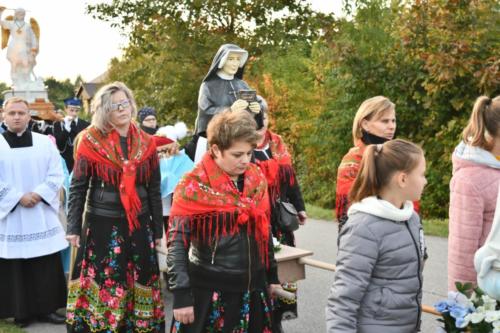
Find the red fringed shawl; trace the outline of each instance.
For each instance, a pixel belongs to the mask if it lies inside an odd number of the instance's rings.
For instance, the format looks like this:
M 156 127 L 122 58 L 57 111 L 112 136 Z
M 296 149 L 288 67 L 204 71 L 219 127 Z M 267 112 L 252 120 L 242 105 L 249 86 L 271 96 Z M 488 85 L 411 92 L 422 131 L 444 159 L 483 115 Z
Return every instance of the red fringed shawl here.
M 367 146 L 360 140 L 359 140 L 354 147 L 350 149 L 348 153 L 343 158 L 338 168 L 336 190 L 336 217 L 339 222 L 344 223 L 347 218 L 347 214 L 349 206 L 348 197 L 349 192 L 358 174 L 363 154 Z M 420 208 L 419 201 L 414 201 L 414 210 L 418 213 Z
M 271 159 L 263 161 L 257 160 L 257 165 L 260 167 L 267 179 L 270 198 L 274 202 L 280 197 L 281 185 L 284 181 L 285 182 L 292 187 L 295 181 L 295 174 L 293 169 L 291 156 L 286 146 L 280 136 L 268 130 L 265 135 L 265 139 L 263 143 L 260 147 L 264 147 L 268 144 L 271 151 L 272 157 Z
M 338 168 L 336 190 L 336 216 L 338 221 L 346 222 L 345 221 L 349 204 L 348 201 L 348 195 L 351 188 L 358 173 L 363 154 L 367 146 L 362 141 L 358 141 L 354 147 L 350 149 L 348 153 L 343 158 Z
M 130 232 L 139 227 L 139 222 L 137 216 L 141 210 L 141 201 L 136 191 L 137 175 L 140 183 L 149 182 L 152 171 L 158 167 L 158 159 L 154 142 L 148 134 L 138 129 L 135 124 L 131 123 L 127 136 L 128 160 L 125 160 L 121 147 L 119 133 L 114 129 L 108 134 L 104 134 L 93 126 L 86 129 L 82 135 L 78 146 L 74 171 L 77 177 L 83 173 L 87 175 L 96 176 L 106 182 L 114 185 L 119 188 L 121 202 L 126 213 Z
M 240 193 L 233 182 L 227 174 L 219 168 L 208 151 L 194 169 L 185 176 L 177 186 L 174 193 L 170 217 L 171 228 L 174 220 L 182 220 L 183 222 L 177 224 L 175 232 L 180 228 L 184 228 L 185 223 L 189 223 L 189 227 L 191 231 L 191 239 L 195 239 L 210 243 L 212 242 L 212 235 L 216 238 L 229 234 L 233 235 L 239 232 L 241 227 L 246 227 L 248 235 L 253 235 L 257 243 L 262 260 L 267 264 L 269 235 L 269 202 L 267 192 L 267 184 L 263 174 L 256 165 L 250 164 L 244 175 L 244 186 L 243 193 Z M 188 240 L 184 239 L 186 245 Z

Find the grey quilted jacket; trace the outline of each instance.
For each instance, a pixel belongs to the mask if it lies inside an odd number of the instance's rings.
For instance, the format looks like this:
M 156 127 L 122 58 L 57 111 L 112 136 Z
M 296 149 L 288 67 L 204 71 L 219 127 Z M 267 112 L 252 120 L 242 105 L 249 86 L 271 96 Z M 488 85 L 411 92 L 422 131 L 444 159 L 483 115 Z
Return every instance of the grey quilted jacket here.
M 357 212 L 350 216 L 340 235 L 340 240 L 336 273 L 327 304 L 326 313 L 327 333 L 334 333 L 411 333 L 420 331 L 421 312 L 423 255 L 425 250 L 422 228 L 418 215 L 414 213 L 408 221 L 399 222 L 379 217 L 363 212 Z

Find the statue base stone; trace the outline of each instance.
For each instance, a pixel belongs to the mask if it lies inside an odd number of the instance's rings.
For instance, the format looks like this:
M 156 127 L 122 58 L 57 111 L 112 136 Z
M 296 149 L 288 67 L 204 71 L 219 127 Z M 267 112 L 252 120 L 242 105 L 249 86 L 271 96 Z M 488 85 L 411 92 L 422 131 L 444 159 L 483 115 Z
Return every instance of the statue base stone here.
M 30 103 L 34 103 L 37 99 L 48 100 L 48 94 L 46 90 L 20 90 L 14 89 L 12 90 L 8 90 L 3 92 L 4 98 L 4 100 L 14 96 L 19 97 L 24 99 Z

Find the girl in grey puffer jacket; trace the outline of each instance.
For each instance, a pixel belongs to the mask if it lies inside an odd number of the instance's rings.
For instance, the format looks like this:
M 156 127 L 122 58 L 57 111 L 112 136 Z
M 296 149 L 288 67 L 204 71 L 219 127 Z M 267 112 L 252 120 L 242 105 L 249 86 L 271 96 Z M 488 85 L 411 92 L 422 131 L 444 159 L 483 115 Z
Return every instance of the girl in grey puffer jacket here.
M 348 220 L 341 233 L 335 278 L 328 300 L 326 311 L 327 333 L 381 333 L 410 333 L 419 331 L 421 311 L 422 285 L 422 273 L 425 249 L 423 232 L 418 215 L 414 212 L 412 201 L 419 201 L 423 188 L 427 182 L 425 176 L 425 160 L 422 150 L 413 143 L 398 139 L 381 144 L 368 146 L 363 157 L 360 170 L 350 193 L 350 199 L 353 203 L 348 212 Z

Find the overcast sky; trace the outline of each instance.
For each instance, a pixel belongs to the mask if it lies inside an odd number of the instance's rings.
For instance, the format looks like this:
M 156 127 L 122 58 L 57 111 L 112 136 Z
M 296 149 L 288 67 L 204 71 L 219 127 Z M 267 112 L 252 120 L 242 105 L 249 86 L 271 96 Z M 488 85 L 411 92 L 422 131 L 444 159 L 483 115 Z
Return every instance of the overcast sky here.
M 93 0 L 1 0 L 0 5 L 9 8 L 16 8 L 21 7 L 27 10 L 27 19 L 34 17 L 39 23 L 41 32 L 40 41 L 40 51 L 38 55 L 35 70 L 36 75 L 44 77 L 52 76 L 58 79 L 64 79 L 68 78 L 73 81 L 79 74 L 88 82 L 105 71 L 111 58 L 120 56 L 122 47 L 126 44 L 126 38 L 120 35 L 117 29 L 113 29 L 106 23 L 96 20 L 85 14 L 85 4 L 90 3 L 99 3 L 104 1 Z M 341 0 L 310 0 L 314 9 L 339 14 L 342 2 Z M 10 85 L 10 64 L 6 58 L 6 49 L 0 51 L 0 81 Z M 1 18 L 13 14 L 13 11 L 5 11 Z

